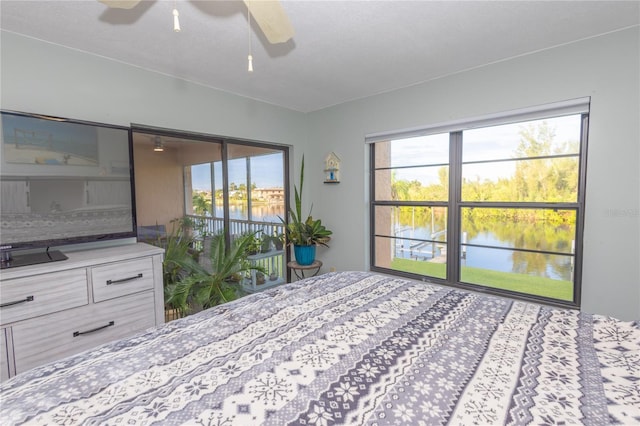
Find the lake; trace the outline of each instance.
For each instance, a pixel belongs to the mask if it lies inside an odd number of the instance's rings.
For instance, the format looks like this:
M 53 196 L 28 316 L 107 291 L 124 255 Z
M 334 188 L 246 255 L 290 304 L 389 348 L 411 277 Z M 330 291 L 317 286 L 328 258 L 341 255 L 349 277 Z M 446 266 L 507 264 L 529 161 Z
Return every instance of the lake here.
M 506 225 L 499 221 L 491 221 L 483 220 L 480 229 L 473 224 L 466 220 L 462 228 L 474 231 L 463 234 L 463 238 L 467 244 L 487 246 L 479 247 L 463 245 L 462 266 L 482 268 L 503 272 L 517 273 L 545 277 L 553 279 L 571 281 L 573 276 L 573 257 L 569 254 L 552 254 L 529 252 L 513 249 L 523 247 L 522 239 L 526 239 L 526 230 L 518 232 L 508 230 Z M 406 239 L 396 239 L 396 247 L 395 256 L 402 258 L 417 258 L 421 260 L 430 260 L 446 254 L 446 250 L 443 244 L 422 243 Z M 527 247 L 525 248 L 549 251 L 562 251 L 552 248 L 559 247 L 572 247 L 571 232 L 556 232 L 550 234 L 554 241 L 549 240 L 550 236 L 546 235 L 547 240 L 538 247 Z M 400 235 L 406 238 L 423 239 L 430 239 L 431 228 L 419 227 L 413 228 L 400 226 L 396 229 L 403 229 Z M 442 226 L 435 225 L 434 232 L 443 231 Z M 532 225 L 532 228 L 539 228 L 540 224 Z M 444 234 L 442 236 L 435 240 L 444 240 Z
M 279 217 L 285 218 L 284 207 L 285 206 L 276 204 L 271 204 L 267 205 L 253 205 L 251 211 L 251 221 L 264 222 L 281 223 Z M 249 220 L 248 209 L 246 205 L 242 204 L 230 204 L 229 209 L 229 215 L 230 219 L 245 220 Z M 224 216 L 223 207 L 216 205 L 215 210 L 216 217 L 220 218 Z
M 505 223 L 496 220 L 492 221 L 484 219 L 480 225 L 466 219 L 462 228 L 471 230 L 466 234 L 467 244 L 490 246 L 484 247 L 462 246 L 467 250 L 462 260 L 462 266 L 483 268 L 497 271 L 519 273 L 571 281 L 573 274 L 573 256 L 525 252 L 511 249 L 523 246 L 521 240 L 529 233 L 533 234 L 540 228 L 541 224 L 530 224 L 530 233 L 525 225 L 511 230 Z M 435 254 L 432 256 L 432 243 L 425 243 L 412 249 L 410 248 L 419 242 L 406 239 L 396 239 L 397 243 L 395 257 L 410 258 L 418 253 L 419 258 L 429 260 L 442 254 L 442 245 L 435 244 Z M 251 220 L 280 223 L 279 217 L 284 217 L 284 207 L 280 205 L 254 205 L 251 211 Z M 572 247 L 572 233 L 565 230 L 561 232 L 553 232 L 542 245 L 545 251 L 563 251 L 555 247 Z M 423 239 L 430 239 L 431 228 L 398 225 L 396 229 L 405 229 L 400 235 L 406 238 Z M 246 205 L 231 204 L 230 209 L 230 219 L 248 220 L 248 211 Z M 216 206 L 216 217 L 223 217 L 222 206 Z M 435 232 L 443 231 L 443 226 L 436 223 L 433 228 Z

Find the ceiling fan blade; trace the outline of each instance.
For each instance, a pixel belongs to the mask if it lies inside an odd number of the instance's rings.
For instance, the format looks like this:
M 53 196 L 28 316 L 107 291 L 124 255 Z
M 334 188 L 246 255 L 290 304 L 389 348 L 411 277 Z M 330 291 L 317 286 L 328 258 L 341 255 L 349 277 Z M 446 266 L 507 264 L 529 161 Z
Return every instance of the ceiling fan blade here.
M 244 0 L 249 12 L 264 34 L 269 42 L 273 44 L 286 42 L 293 37 L 294 33 L 293 27 L 280 2 L 276 0 Z
M 142 0 L 97 0 L 100 2 L 104 4 L 110 8 L 129 9 L 131 9 L 137 5 Z

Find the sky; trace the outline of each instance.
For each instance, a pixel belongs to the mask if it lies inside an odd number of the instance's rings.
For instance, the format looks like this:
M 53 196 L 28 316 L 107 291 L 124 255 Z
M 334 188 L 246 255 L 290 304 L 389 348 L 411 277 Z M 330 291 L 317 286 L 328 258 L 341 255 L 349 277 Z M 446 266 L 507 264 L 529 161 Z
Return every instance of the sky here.
M 463 162 L 505 159 L 515 158 L 515 151 L 520 141 L 520 132 L 523 122 L 505 125 L 474 129 L 465 131 L 463 139 Z M 403 141 L 395 139 L 391 146 L 392 166 L 408 166 L 422 164 L 428 159 L 428 164 L 447 164 L 449 160 L 449 133 L 409 138 Z M 554 147 L 566 141 L 579 141 L 580 133 L 580 115 L 567 116 L 528 122 L 523 124 L 532 124 L 536 126 L 545 120 L 555 130 Z M 498 177 L 510 177 L 515 171 L 515 161 L 470 164 L 463 166 L 464 177 L 479 175 L 482 179 L 489 179 L 494 180 Z M 438 182 L 437 167 L 397 169 L 396 176 L 398 180 L 419 180 L 426 185 Z
M 273 154 L 251 157 L 251 180 L 259 188 L 283 187 L 284 178 L 282 153 L 278 152 Z M 211 179 L 209 162 L 196 166 L 192 166 L 192 180 L 194 189 L 203 190 L 211 190 Z M 229 182 L 239 184 L 246 183 L 246 162 L 244 158 L 229 161 Z M 221 189 L 221 184 L 222 180 L 220 163 L 216 163 L 214 179 L 215 178 L 217 189 Z
M 464 147 L 464 161 L 475 160 L 511 159 L 520 139 L 518 133 L 522 124 L 516 124 L 475 129 L 467 131 L 467 143 Z M 449 163 L 448 148 L 449 134 L 434 135 L 410 138 L 403 142 L 392 144 L 392 166 L 423 164 L 425 157 L 432 164 Z M 252 180 L 258 188 L 283 187 L 282 152 L 252 158 Z M 579 139 L 580 115 L 573 115 L 544 120 L 556 130 L 555 142 Z M 504 177 L 510 176 L 515 170 L 515 162 L 503 162 L 486 165 L 465 165 L 465 175 L 474 175 L 476 170 L 483 178 L 494 179 L 499 176 Z M 437 168 L 428 167 L 421 169 L 397 169 L 397 179 L 420 179 L 425 184 L 438 182 Z M 193 188 L 201 190 L 210 190 L 210 169 L 208 163 L 192 167 Z M 237 184 L 246 183 L 245 158 L 229 161 L 229 181 Z M 216 185 L 222 183 L 220 163 L 217 164 L 215 177 Z M 492 177 L 487 175 L 490 169 L 493 173 Z M 538 121 L 533 121 L 534 126 Z

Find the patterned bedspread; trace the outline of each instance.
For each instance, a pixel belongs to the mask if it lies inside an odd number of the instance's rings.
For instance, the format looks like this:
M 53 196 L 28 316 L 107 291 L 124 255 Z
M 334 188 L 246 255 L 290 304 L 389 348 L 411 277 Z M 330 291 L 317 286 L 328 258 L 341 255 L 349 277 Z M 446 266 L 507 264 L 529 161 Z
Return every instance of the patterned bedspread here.
M 164 327 L 26 372 L 2 384 L 0 416 L 2 423 L 132 425 L 167 424 L 231 425 L 317 425 L 350 424 L 384 425 L 589 424 L 640 424 L 640 324 L 470 293 L 360 271 L 324 275 L 256 294 L 168 324 Z

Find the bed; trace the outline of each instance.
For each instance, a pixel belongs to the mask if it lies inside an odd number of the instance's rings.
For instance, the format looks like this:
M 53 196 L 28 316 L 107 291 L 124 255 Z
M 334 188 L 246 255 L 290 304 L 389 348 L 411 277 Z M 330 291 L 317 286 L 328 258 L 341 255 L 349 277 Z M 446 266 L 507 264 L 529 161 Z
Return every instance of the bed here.
M 230 425 L 318 425 L 349 424 L 386 425 L 591 424 L 640 424 L 640 324 L 473 293 L 365 272 L 343 272 L 322 275 L 255 294 L 75 356 L 25 372 L 0 385 L 0 417 L 8 423 L 130 425 L 171 424 Z

